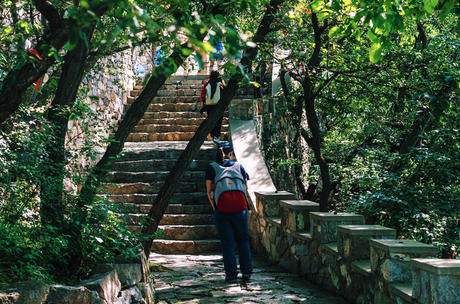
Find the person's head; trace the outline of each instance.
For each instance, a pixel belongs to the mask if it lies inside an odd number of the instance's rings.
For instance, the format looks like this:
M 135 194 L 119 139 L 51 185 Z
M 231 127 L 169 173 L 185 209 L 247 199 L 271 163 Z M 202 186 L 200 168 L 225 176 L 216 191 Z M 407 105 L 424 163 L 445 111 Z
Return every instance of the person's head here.
M 222 163 L 225 159 L 234 159 L 234 152 L 233 147 L 231 143 L 227 141 L 223 141 L 219 144 L 219 148 L 216 160 L 218 163 Z
M 209 78 L 211 83 L 214 83 L 218 81 L 220 76 L 219 72 L 215 70 L 214 70 L 210 73 L 210 77 Z

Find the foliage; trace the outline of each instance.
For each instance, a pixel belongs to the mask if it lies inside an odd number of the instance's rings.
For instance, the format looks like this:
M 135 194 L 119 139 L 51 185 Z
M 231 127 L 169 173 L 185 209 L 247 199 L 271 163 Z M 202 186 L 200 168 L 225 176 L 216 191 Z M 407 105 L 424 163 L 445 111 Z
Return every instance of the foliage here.
M 0 152 L 0 192 L 2 198 L 0 202 L 0 280 L 9 282 L 18 280 L 37 279 L 48 281 L 60 280 L 62 272 L 56 266 L 67 267 L 67 247 L 72 236 L 52 226 L 42 226 L 39 215 L 40 202 L 39 195 L 41 182 L 51 183 L 56 182 L 44 174 L 51 165 L 47 162 L 45 146 L 52 134 L 41 112 L 43 108 L 32 108 L 24 107 L 18 115 L 20 118 L 12 125 L 8 135 L 2 133 L 0 137 L 2 148 Z M 119 255 L 134 256 L 138 243 L 138 237 L 129 232 L 123 218 L 116 215 L 124 211 L 118 206 L 107 202 L 104 197 L 92 202 L 87 202 L 88 217 L 82 228 L 82 244 L 83 260 L 76 273 L 65 279 L 70 282 L 85 275 L 98 263 L 114 261 L 115 257 Z M 80 156 L 91 157 L 96 147 L 83 144 L 82 150 L 73 152 L 69 158 L 67 181 L 68 186 L 81 181 L 82 175 L 87 174 L 87 168 L 82 168 L 78 161 L 82 161 Z M 84 119 L 89 127 L 83 137 L 92 143 L 93 136 L 90 132 L 91 121 L 97 121 L 90 112 L 90 107 L 78 106 L 73 112 L 75 118 Z M 71 188 L 66 192 L 67 206 L 64 212 L 67 226 L 74 226 L 83 224 L 74 222 L 75 205 L 71 202 L 77 198 Z
M 363 213 L 369 223 L 376 223 L 396 228 L 400 237 L 413 238 L 438 245 L 444 257 L 458 250 L 459 233 L 458 190 L 458 82 L 458 16 L 447 13 L 449 1 L 437 4 L 434 14 L 410 1 L 401 2 L 407 14 L 381 19 L 380 13 L 390 2 L 360 1 L 360 9 L 355 1 L 313 1 L 309 4 L 301 2 L 294 8 L 287 8 L 278 19 L 279 32 L 275 32 L 265 54 L 270 54 L 274 48 L 279 51 L 274 59 L 287 69 L 298 85 L 289 86 L 289 92 L 282 92 L 276 107 L 283 106 L 286 96 L 293 108 L 311 87 L 314 97 L 314 104 L 320 127 L 321 152 L 327 161 L 333 187 L 329 203 L 332 209 Z M 302 128 L 300 124 L 278 125 L 278 130 L 267 129 L 266 137 L 276 139 L 270 147 L 271 159 L 279 159 L 278 164 L 293 165 L 295 161 L 284 152 L 292 149 L 293 142 L 277 133 L 288 134 Z M 295 191 L 300 197 L 317 200 L 322 189 L 321 171 L 312 151 L 307 149 L 311 166 L 303 169 L 309 186 L 304 192 Z M 315 39 L 312 17 L 315 12 L 319 20 L 320 41 Z M 311 66 L 317 50 L 319 64 Z M 302 100 L 303 112 L 307 108 Z

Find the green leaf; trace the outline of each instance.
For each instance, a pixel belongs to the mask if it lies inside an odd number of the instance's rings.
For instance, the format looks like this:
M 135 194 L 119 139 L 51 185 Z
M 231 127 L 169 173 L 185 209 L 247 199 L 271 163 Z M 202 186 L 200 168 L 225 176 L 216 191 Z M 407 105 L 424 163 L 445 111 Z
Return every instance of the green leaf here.
M 371 62 L 374 63 L 376 63 L 382 59 L 382 47 L 380 43 L 373 43 L 371 46 L 369 53 L 369 57 Z
M 329 32 L 328 36 L 331 38 L 335 37 L 338 33 L 339 29 L 339 26 L 335 26 L 331 28 Z
M 432 14 L 433 13 L 435 8 L 437 5 L 439 0 L 424 0 L 424 7 L 426 11 L 430 14 Z

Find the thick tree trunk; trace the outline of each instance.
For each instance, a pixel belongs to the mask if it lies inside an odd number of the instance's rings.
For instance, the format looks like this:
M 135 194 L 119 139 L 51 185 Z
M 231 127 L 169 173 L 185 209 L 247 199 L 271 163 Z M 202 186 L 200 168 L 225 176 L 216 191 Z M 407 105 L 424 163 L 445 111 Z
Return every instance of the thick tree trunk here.
M 40 212 L 42 223 L 62 228 L 64 220 L 63 215 L 64 202 L 63 201 L 63 190 L 64 168 L 66 162 L 65 155 L 65 140 L 67 129 L 69 114 L 70 116 L 69 108 L 74 104 L 84 73 L 85 62 L 89 51 L 88 44 L 80 40 L 73 50 L 69 51 L 64 58 L 64 63 L 55 96 L 48 111 L 47 119 L 52 127 L 53 133 L 47 145 L 48 157 L 48 169 L 43 173 L 46 178 L 41 184 L 41 205 Z M 85 33 L 88 40 L 92 40 L 93 28 L 89 28 Z
M 243 75 L 239 72 L 232 76 L 229 81 L 221 96 L 223 96 L 216 106 L 214 110 L 210 112 L 208 116 L 200 126 L 191 140 L 176 162 L 173 168 L 169 173 L 153 205 L 155 207 L 150 209 L 148 216 L 151 220 L 149 225 L 143 228 L 142 234 L 150 238 L 143 242 L 144 252 L 149 255 L 153 240 L 151 236 L 157 229 L 159 223 L 178 184 L 178 182 L 182 177 L 203 143 L 207 135 L 214 126 L 217 121 L 224 113 L 239 86 L 239 82 L 243 79 Z M 262 42 L 270 30 L 270 25 L 284 0 L 272 0 L 267 8 L 256 33 L 253 38 L 253 42 L 258 43 Z M 258 51 L 258 47 L 248 48 L 243 57 L 241 63 L 246 69 L 250 68 L 252 61 L 256 58 Z
M 30 85 L 46 73 L 49 67 L 55 64 L 56 60 L 53 54 L 57 51 L 61 50 L 68 40 L 68 34 L 64 27 L 58 10 L 48 0 L 32 0 L 38 11 L 45 17 L 49 24 L 50 32 L 34 47 L 44 59 L 40 61 L 29 56 L 24 59 L 21 58 L 12 70 L 11 70 L 0 84 L 0 125 L 16 111 L 23 100 L 22 95 Z M 97 6 L 91 9 L 97 16 L 101 16 L 111 7 L 102 2 L 100 7 Z M 116 1 L 114 3 L 110 5 L 116 5 Z

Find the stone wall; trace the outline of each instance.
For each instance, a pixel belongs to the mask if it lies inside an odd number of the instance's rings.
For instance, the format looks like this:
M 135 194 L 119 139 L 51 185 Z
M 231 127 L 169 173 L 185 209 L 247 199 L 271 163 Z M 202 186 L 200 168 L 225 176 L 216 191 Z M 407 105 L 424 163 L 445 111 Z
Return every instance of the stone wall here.
M 250 213 L 250 232 L 253 249 L 267 258 L 325 288 L 341 295 L 353 303 L 362 304 L 366 303 L 381 304 L 393 303 L 450 304 L 460 303 L 460 260 L 437 259 L 438 249 L 434 246 L 410 240 L 395 239 L 396 233 L 394 229 L 376 225 L 365 225 L 363 216 L 356 214 L 318 212 L 319 204 L 313 202 L 295 200 L 295 194 L 283 191 L 275 192 L 256 192 L 256 206 Z
M 88 106 L 92 111 L 94 116 L 86 114 L 80 117 L 69 121 L 66 142 L 68 149 L 75 156 L 73 160 L 74 170 L 81 171 L 92 162 L 91 158 L 81 153 L 80 149 L 89 142 L 94 145 L 95 149 L 103 151 L 107 145 L 107 140 L 110 134 L 112 134 L 117 123 L 121 118 L 126 106 L 128 97 L 135 84 L 141 82 L 143 78 L 152 68 L 148 52 L 141 53 L 141 49 L 136 48 L 123 51 L 107 57 L 101 58 L 84 78 L 82 84 L 78 97 L 81 103 Z M 89 137 L 87 130 L 92 133 Z
M 136 260 L 126 260 L 120 259 L 117 263 L 100 265 L 94 269 L 91 277 L 74 286 L 53 285 L 49 285 L 39 281 L 32 281 L 22 282 L 8 288 L 0 289 L 0 304 L 92 304 L 154 304 L 154 297 L 153 280 L 151 277 L 146 256 L 142 252 L 138 255 Z

